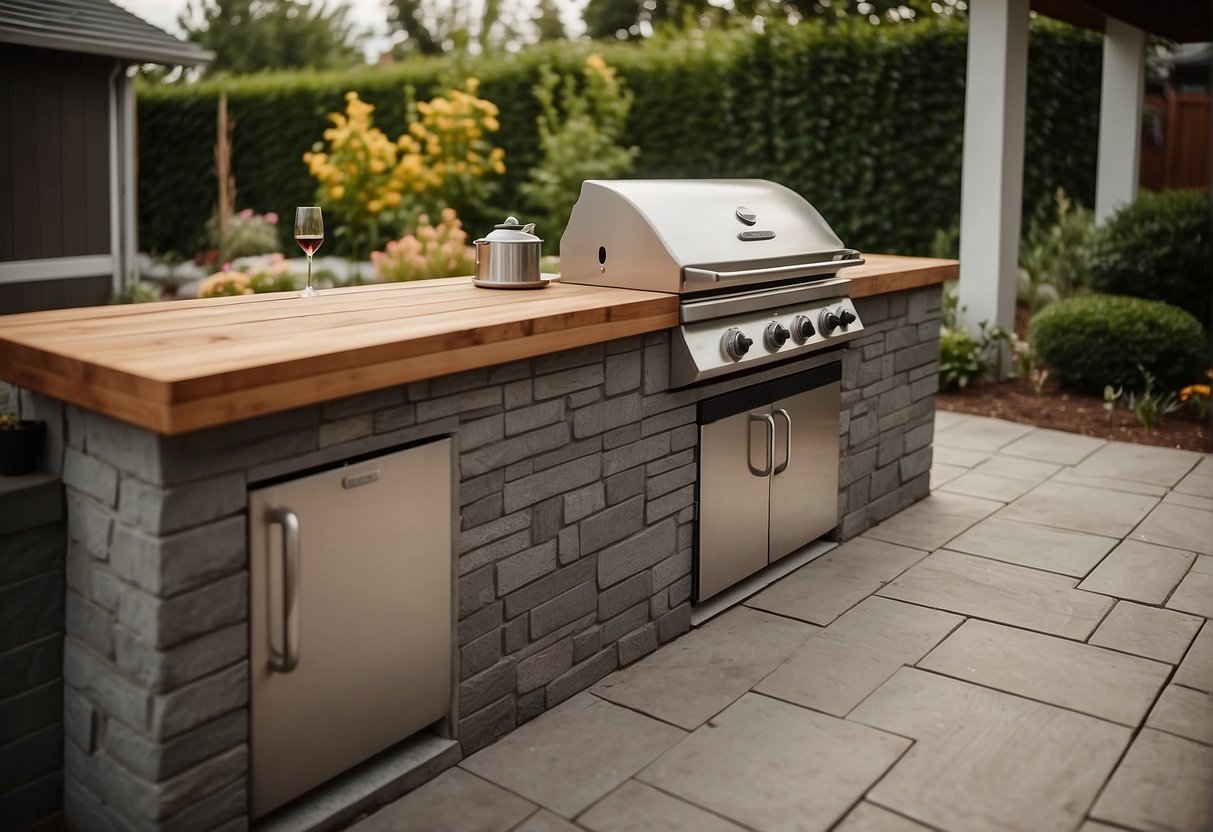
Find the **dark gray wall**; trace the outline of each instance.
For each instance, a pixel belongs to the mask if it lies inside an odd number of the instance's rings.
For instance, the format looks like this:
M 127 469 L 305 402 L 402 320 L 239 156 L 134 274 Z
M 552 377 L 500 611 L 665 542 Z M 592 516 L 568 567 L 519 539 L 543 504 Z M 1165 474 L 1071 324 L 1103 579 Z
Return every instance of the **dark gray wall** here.
M 5 44 L 0 51 L 0 262 L 7 261 L 110 253 L 108 77 L 113 65 L 108 59 Z
M 112 294 L 112 275 L 107 274 L 96 277 L 74 278 L 0 284 L 0 315 L 44 310 L 107 304 Z
M 62 663 L 64 618 L 64 566 L 67 535 L 63 520 L 63 489 L 57 477 L 42 472 L 22 477 L 0 477 L 0 827 L 19 830 L 59 809 L 62 795 L 63 719 Z

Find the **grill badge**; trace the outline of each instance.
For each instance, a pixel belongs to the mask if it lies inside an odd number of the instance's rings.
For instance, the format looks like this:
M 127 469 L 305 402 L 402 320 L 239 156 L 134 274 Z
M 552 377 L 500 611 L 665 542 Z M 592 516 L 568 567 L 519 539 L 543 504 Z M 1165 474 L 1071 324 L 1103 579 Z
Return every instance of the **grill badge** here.
M 754 225 L 756 222 L 756 216 L 755 212 L 743 206 L 739 206 L 736 210 L 736 216 L 739 220 L 747 225 Z
M 748 230 L 739 232 L 737 236 L 739 240 L 744 241 L 767 240 L 776 237 L 774 230 Z

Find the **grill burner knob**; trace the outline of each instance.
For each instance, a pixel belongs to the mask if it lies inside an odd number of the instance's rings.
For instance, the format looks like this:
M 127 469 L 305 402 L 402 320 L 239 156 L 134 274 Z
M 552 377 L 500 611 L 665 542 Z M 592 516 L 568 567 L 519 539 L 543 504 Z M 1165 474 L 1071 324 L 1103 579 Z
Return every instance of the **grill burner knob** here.
M 725 333 L 723 341 L 725 351 L 729 358 L 735 361 L 741 360 L 753 344 L 753 340 L 742 333 L 742 331 L 736 328 L 732 328 Z
M 848 310 L 844 308 L 840 310 L 840 316 L 841 324 L 845 327 L 852 323 L 856 320 L 856 316 Z
M 817 333 L 811 320 L 807 316 L 799 315 L 793 320 L 792 331 L 795 338 L 800 341 L 806 341 L 811 337 Z
M 836 329 L 842 325 L 842 320 L 837 314 L 827 309 L 821 311 L 819 322 L 819 326 L 823 334 L 828 336 Z
M 768 347 L 773 350 L 778 350 L 786 343 L 790 336 L 789 331 L 777 322 L 771 322 L 767 327 L 765 333 L 765 337 Z

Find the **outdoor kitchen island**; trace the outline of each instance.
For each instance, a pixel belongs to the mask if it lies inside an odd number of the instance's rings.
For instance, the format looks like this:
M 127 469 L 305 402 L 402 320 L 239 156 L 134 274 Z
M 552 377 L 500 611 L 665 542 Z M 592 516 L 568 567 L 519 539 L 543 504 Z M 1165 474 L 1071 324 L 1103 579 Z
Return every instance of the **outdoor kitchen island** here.
M 493 292 L 455 279 L 327 291 L 312 299 L 275 295 L 47 312 L 0 320 L 0 377 L 33 391 L 35 415 L 50 422 L 45 467 L 62 477 L 66 498 L 66 636 L 63 649 L 64 807 L 78 828 L 240 829 L 250 824 L 250 679 L 249 586 L 249 488 L 438 439 L 450 440 L 452 471 L 452 680 L 449 713 L 436 730 L 452 740 L 442 762 L 449 765 L 690 628 L 700 402 L 748 385 L 776 382 L 803 369 L 795 358 L 731 378 L 670 390 L 671 328 L 679 326 L 677 298 L 659 293 L 556 283 L 539 292 Z M 941 282 L 958 276 L 955 261 L 868 255 L 866 264 L 845 270 L 863 332 L 836 352 L 842 364 L 837 540 L 851 538 L 927 494 L 937 374 Z M 376 631 L 367 641 L 388 642 L 392 634 Z

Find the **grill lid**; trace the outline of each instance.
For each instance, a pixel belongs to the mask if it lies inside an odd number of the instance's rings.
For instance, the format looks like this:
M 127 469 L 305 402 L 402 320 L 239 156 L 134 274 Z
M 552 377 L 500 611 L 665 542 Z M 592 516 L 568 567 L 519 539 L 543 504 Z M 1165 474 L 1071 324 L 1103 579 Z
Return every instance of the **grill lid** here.
M 715 180 L 586 180 L 560 243 L 561 281 L 679 293 L 709 290 L 727 286 L 768 283 L 791 278 L 835 274 L 841 267 L 861 263 L 857 252 L 846 247 L 812 205 L 789 188 L 761 179 L 719 179 Z

